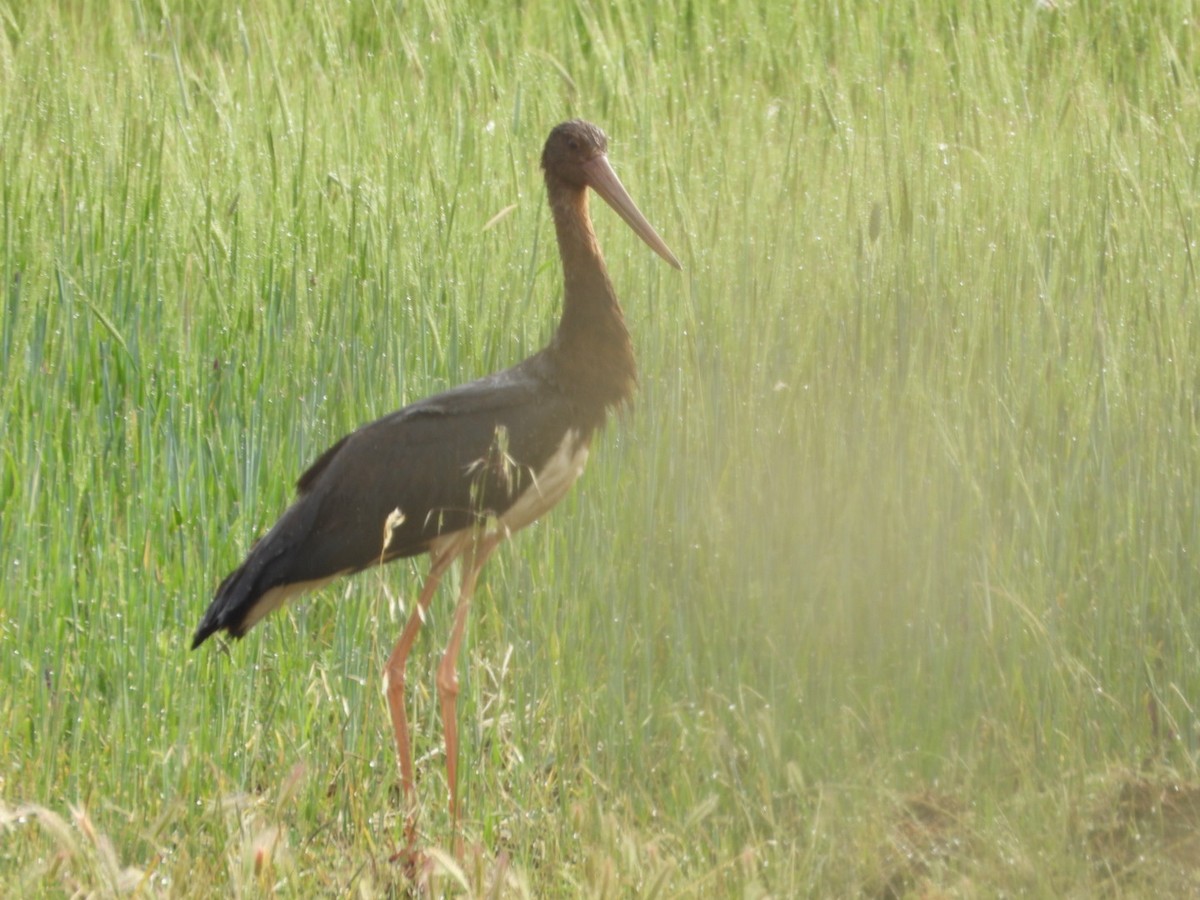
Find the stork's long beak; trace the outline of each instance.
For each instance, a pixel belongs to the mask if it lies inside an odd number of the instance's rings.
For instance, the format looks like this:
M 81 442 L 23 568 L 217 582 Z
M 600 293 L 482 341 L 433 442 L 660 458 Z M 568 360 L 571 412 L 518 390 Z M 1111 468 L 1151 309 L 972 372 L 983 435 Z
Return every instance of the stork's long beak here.
M 603 153 L 601 153 L 582 165 L 588 183 L 624 220 L 647 245 L 676 269 L 682 269 L 681 264 L 657 233 L 641 213 L 623 186 Z

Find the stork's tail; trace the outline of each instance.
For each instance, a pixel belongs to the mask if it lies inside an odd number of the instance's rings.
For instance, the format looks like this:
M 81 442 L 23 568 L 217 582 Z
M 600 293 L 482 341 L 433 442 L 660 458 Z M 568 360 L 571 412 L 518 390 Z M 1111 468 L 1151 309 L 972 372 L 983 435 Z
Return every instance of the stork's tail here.
M 327 578 L 312 579 L 311 575 L 302 574 L 303 567 L 298 564 L 302 555 L 297 535 L 305 533 L 306 511 L 301 503 L 287 512 L 273 528 L 254 545 L 242 564 L 225 578 L 218 588 L 195 633 L 192 644 L 193 650 L 216 632 L 224 630 L 236 638 L 241 638 L 260 620 L 283 603 L 289 597 L 323 583 Z
M 199 647 L 207 638 L 218 631 L 225 630 L 235 637 L 241 638 L 264 613 L 252 616 L 255 606 L 266 594 L 256 595 L 254 588 L 256 579 L 251 574 L 251 569 L 261 569 L 261 564 L 256 564 L 257 547 L 242 565 L 222 581 L 198 626 L 192 642 L 192 649 Z

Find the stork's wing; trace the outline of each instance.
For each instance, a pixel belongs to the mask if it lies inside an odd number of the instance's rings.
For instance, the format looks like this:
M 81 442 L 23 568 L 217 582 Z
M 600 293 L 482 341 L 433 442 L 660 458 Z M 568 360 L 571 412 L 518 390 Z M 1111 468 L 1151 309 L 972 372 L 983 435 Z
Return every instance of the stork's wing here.
M 575 421 L 569 399 L 536 373 L 536 357 L 526 363 L 413 404 L 353 431 L 323 454 L 298 480 L 299 496 L 267 534 L 255 544 L 244 563 L 224 580 L 196 631 L 194 646 L 222 627 L 239 636 L 267 611 L 253 609 L 269 591 L 290 585 L 313 584 L 395 558 L 423 553 L 434 538 L 469 526 L 481 515 L 502 515 L 560 447 Z M 403 518 L 389 530 L 386 525 L 397 509 Z

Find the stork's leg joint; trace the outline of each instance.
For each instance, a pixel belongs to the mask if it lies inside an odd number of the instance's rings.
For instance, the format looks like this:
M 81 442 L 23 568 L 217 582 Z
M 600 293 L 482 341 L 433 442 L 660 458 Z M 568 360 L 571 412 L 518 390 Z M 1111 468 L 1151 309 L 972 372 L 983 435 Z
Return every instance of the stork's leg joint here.
M 457 671 L 457 659 L 448 651 L 443 655 L 438 667 L 436 678 L 436 684 L 440 698 L 444 701 L 449 699 L 452 703 L 458 696 L 460 692 L 460 686 Z
M 411 747 L 405 706 L 406 686 L 406 660 L 408 647 L 404 646 L 405 642 L 402 638 L 393 650 L 385 667 L 386 695 L 394 731 L 397 756 L 399 763 L 405 802 L 410 805 L 415 804 L 415 782 L 412 764 Z

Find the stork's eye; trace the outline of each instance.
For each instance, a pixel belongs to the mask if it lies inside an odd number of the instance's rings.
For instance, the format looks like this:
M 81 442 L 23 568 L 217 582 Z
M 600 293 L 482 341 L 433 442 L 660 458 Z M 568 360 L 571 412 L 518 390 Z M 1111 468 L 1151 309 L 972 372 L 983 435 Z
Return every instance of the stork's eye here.
M 575 138 L 568 138 L 568 145 L 569 149 L 573 152 L 577 152 L 580 148 L 579 141 Z

